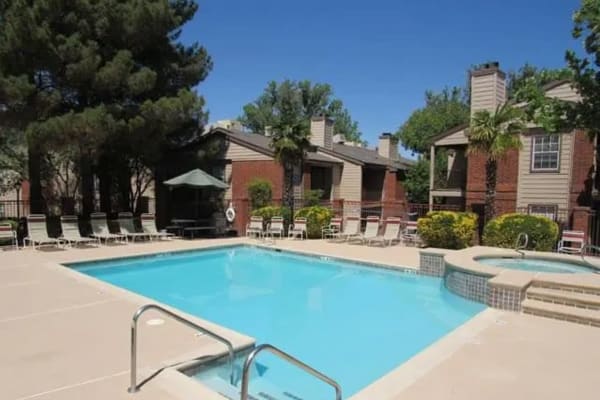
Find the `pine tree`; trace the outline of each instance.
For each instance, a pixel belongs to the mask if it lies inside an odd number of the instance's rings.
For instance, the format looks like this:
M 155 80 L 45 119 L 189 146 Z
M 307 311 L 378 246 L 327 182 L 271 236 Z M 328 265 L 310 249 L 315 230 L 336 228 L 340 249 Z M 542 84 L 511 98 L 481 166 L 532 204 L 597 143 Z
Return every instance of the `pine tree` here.
M 152 171 L 168 153 L 189 144 L 198 138 L 207 115 L 203 110 L 204 100 L 191 89 L 204 79 L 212 67 L 212 62 L 205 49 L 197 44 L 186 46 L 179 42 L 181 27 L 193 17 L 197 10 L 196 2 L 188 0 L 86 0 L 74 1 L 47 0 L 0 0 L 0 133 L 12 129 L 26 136 L 28 145 L 29 178 L 31 182 L 32 211 L 44 211 L 40 203 L 46 155 L 51 152 L 73 156 L 80 177 L 80 192 L 83 197 L 84 214 L 93 210 L 93 174 L 130 186 L 131 175 L 140 164 Z M 111 183 L 105 184 L 100 187 L 111 188 Z

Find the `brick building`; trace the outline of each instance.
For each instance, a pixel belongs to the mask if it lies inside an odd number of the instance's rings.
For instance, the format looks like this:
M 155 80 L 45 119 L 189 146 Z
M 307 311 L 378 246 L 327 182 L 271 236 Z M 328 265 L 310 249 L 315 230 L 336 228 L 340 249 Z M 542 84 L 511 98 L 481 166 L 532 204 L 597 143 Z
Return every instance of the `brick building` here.
M 570 227 L 590 232 L 590 227 L 593 201 L 595 166 L 594 159 L 595 143 L 589 139 L 583 131 L 578 130 L 548 134 L 540 127 L 530 124 L 527 130 L 521 134 L 522 149 L 510 151 L 498 161 L 496 210 L 500 214 L 514 211 L 546 215 Z M 468 152 L 468 125 L 461 125 L 437 136 L 431 148 L 432 157 L 442 147 L 448 155 L 448 166 L 446 179 L 441 182 L 430 181 L 430 204 L 439 201 L 460 206 L 481 213 L 483 209 L 485 190 L 485 155 Z M 471 115 L 480 110 L 494 111 L 496 107 L 507 101 L 505 75 L 494 62 L 470 73 L 471 95 Z M 568 101 L 579 101 L 580 97 L 569 81 L 556 81 L 544 86 L 545 96 Z M 435 168 L 432 160 L 431 171 Z
M 360 214 L 367 207 L 371 207 L 384 217 L 404 214 L 406 202 L 402 181 L 406 170 L 412 165 L 412 161 L 404 159 L 398 155 L 398 141 L 389 133 L 385 133 L 380 136 L 377 149 L 369 149 L 358 144 L 345 142 L 333 132 L 333 121 L 325 117 L 314 117 L 311 121 L 311 138 L 312 148 L 307 154 L 303 169 L 298 168 L 295 172 L 294 183 L 294 194 L 296 199 L 302 199 L 305 191 L 320 189 L 323 193 L 322 200 L 331 204 L 340 213 L 344 215 Z M 275 158 L 268 135 L 257 134 L 244 132 L 230 124 L 220 124 L 226 126 L 215 126 L 208 134 L 208 138 L 220 151 L 212 173 L 231 185 L 225 194 L 225 201 L 232 204 L 236 210 L 237 216 L 235 226 L 238 230 L 242 230 L 248 219 L 248 183 L 254 178 L 264 178 L 272 183 L 274 201 L 278 202 L 282 199 L 283 181 L 283 168 Z

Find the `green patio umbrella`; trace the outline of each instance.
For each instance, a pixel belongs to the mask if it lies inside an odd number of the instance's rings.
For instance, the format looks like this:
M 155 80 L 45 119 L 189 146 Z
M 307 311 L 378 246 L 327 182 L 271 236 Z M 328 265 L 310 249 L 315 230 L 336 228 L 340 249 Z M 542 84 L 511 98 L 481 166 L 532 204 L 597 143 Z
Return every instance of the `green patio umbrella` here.
M 195 169 L 188 172 L 165 181 L 163 183 L 171 189 L 181 187 L 186 187 L 194 189 L 211 188 L 223 190 L 228 188 L 228 185 L 224 182 L 212 176 L 200 169 Z M 195 204 L 198 205 L 198 192 L 196 189 Z M 198 217 L 198 210 L 196 207 L 196 217 Z
M 211 187 L 221 189 L 227 189 L 228 185 L 224 182 L 199 169 L 195 169 L 188 172 L 163 182 L 165 185 L 173 188 L 185 186 L 192 188 L 200 188 Z

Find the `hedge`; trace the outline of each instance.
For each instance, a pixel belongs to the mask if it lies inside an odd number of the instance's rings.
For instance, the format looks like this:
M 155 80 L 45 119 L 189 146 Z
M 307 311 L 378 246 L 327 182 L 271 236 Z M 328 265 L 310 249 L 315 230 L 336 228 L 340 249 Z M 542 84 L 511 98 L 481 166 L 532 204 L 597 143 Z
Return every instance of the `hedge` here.
M 514 248 L 519 233 L 526 233 L 529 239 L 527 249 L 541 251 L 552 251 L 558 239 L 559 229 L 558 225 L 549 218 L 542 216 L 513 213 L 503 215 L 496 218 L 487 223 L 484 229 L 483 236 L 483 245 L 505 248 Z
M 473 213 L 463 212 L 441 211 L 428 212 L 430 213 L 418 220 L 418 231 L 421 238 L 426 245 L 432 247 L 451 249 L 461 249 L 470 246 L 474 239 L 477 227 L 477 215 Z
M 287 207 L 270 206 L 266 206 L 252 211 L 251 216 L 262 216 L 265 224 L 269 222 L 272 217 L 276 216 L 280 216 L 284 218 L 284 225 L 286 229 L 291 222 L 291 210 Z
M 270 181 L 263 179 L 259 178 L 255 178 L 249 183 L 247 188 L 251 206 L 252 210 L 261 209 L 259 208 L 267 207 L 271 203 L 272 199 L 272 185 Z
M 295 217 L 302 217 L 307 218 L 307 232 L 308 238 L 321 238 L 322 231 L 322 227 L 330 224 L 330 222 L 332 215 L 332 211 L 328 208 L 320 206 L 313 206 L 300 209 L 295 213 Z

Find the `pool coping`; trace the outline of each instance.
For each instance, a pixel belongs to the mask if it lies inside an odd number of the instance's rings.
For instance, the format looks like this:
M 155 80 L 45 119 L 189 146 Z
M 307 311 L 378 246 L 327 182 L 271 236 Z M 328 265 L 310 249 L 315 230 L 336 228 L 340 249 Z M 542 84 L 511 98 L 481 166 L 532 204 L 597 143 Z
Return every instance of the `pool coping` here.
M 205 245 L 201 247 L 167 251 L 158 251 L 128 256 L 93 257 L 86 260 L 63 262 L 48 262 L 44 265 L 102 290 L 110 291 L 114 295 L 136 303 L 151 303 L 160 305 L 218 333 L 232 341 L 236 353 L 249 349 L 256 345 L 256 339 L 237 331 L 222 326 L 214 322 L 197 317 L 153 299 L 133 292 L 77 271 L 77 264 L 91 264 L 126 259 L 148 258 L 165 254 L 181 254 L 238 247 L 247 247 L 294 254 L 316 258 L 324 257 L 331 260 L 354 263 L 360 266 L 390 270 L 400 273 L 420 275 L 418 267 L 400 266 L 389 263 L 383 263 L 349 257 L 332 256 L 324 253 L 279 247 L 275 244 L 268 244 L 251 241 L 236 241 L 236 243 L 220 243 Z M 373 400 L 372 393 L 387 392 L 378 396 L 377 400 L 393 400 L 397 394 L 398 382 L 404 382 L 404 388 L 444 360 L 437 357 L 442 354 L 447 356 L 460 348 L 465 342 L 465 337 L 472 337 L 493 323 L 488 315 L 499 311 L 486 308 L 453 330 L 440 337 L 410 358 L 366 386 L 346 400 Z M 195 397 L 202 393 L 204 400 L 227 400 L 228 398 L 214 391 L 207 386 L 187 375 L 184 371 L 199 364 L 196 360 L 186 360 L 187 353 L 170 360 L 164 360 L 161 365 L 178 364 L 167 368 L 150 380 L 177 399 L 188 399 L 192 393 Z M 223 357 L 227 354 L 226 349 L 218 350 L 218 345 L 208 359 Z M 138 370 L 138 376 L 150 376 L 152 371 L 148 368 Z M 415 374 L 413 368 L 416 364 L 421 374 Z

